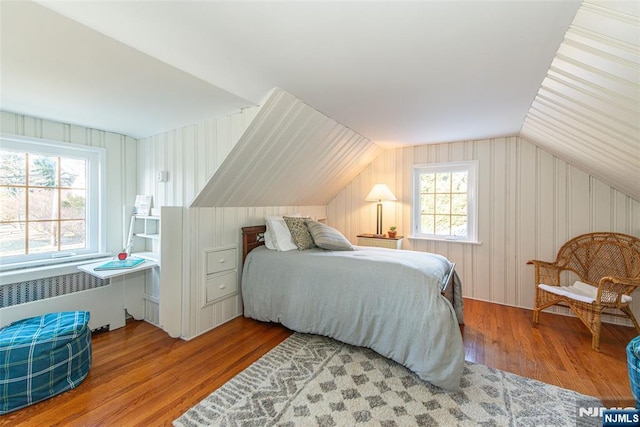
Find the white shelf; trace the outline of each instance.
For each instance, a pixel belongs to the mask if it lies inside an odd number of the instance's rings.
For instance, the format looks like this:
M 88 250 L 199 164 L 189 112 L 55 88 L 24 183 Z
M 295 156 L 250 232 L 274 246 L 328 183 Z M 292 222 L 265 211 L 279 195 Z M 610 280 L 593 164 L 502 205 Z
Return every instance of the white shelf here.
M 157 220 L 160 220 L 160 216 L 149 216 L 136 215 L 134 216 L 138 219 Z
M 151 234 L 141 233 L 137 233 L 133 235 L 141 238 L 157 239 L 161 238 L 159 234 Z
M 131 256 L 141 258 L 159 263 L 160 254 L 156 252 L 135 252 L 137 253 L 132 253 Z

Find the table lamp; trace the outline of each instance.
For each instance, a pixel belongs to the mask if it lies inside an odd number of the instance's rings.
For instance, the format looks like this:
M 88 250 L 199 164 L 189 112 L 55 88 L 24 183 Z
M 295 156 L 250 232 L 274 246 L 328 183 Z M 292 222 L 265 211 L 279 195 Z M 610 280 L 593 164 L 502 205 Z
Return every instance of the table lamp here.
M 382 226 L 382 202 L 387 201 L 396 201 L 397 199 L 386 184 L 375 184 L 365 199 L 367 201 L 373 201 L 377 202 L 377 222 L 376 237 L 380 237 L 383 235 Z

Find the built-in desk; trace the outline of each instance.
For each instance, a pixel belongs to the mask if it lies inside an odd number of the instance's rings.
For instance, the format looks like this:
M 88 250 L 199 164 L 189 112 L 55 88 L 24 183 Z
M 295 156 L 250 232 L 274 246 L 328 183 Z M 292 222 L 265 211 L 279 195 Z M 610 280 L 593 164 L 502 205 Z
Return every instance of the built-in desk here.
M 113 257 L 99 259 L 87 264 L 78 265 L 77 269 L 97 278 L 110 280 L 108 284 L 95 289 L 91 293 L 83 292 L 74 293 L 79 300 L 76 305 L 91 312 L 91 318 L 99 321 L 99 325 L 109 325 L 109 331 L 126 325 L 126 314 L 137 320 L 145 319 L 146 312 L 144 295 L 148 272 L 153 272 L 158 263 L 148 259 L 134 267 L 125 269 L 101 270 L 96 271 L 95 268 L 113 260 Z
M 140 264 L 132 268 L 104 270 L 95 270 L 95 268 L 100 266 L 113 259 L 114 258 L 106 258 L 102 260 L 88 264 L 78 265 L 78 269 L 101 279 L 108 279 L 152 268 L 158 265 L 157 262 L 146 259 Z
M 135 242 L 131 249 L 130 257 L 143 258 L 144 262 L 130 269 L 102 270 L 95 271 L 94 269 L 114 258 L 101 259 L 77 267 L 84 273 L 110 281 L 110 286 L 122 289 L 119 304 L 130 315 L 136 319 L 143 319 L 163 329 L 172 337 L 180 337 L 183 331 L 182 326 L 182 297 L 183 285 L 182 269 L 183 261 L 183 207 L 161 206 L 159 216 L 133 216 L 131 233 Z M 124 206 L 123 211 L 123 223 L 130 219 L 133 207 Z M 190 300 L 186 300 L 189 304 L 194 305 Z

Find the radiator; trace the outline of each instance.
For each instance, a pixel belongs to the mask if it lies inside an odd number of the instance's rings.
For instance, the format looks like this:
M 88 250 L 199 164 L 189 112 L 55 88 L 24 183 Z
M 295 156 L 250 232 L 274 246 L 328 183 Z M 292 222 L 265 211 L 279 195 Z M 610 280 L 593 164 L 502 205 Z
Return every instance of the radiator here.
M 83 272 L 62 275 L 16 283 L 0 285 L 0 328 L 19 319 L 41 315 L 49 312 L 84 310 L 90 311 L 91 315 L 89 325 L 92 330 L 107 327 L 111 330 L 125 325 L 124 285 L 122 280 L 106 280 L 95 277 Z
M 110 281 L 95 277 L 83 272 L 69 274 L 17 283 L 8 284 L 0 286 L 0 308 L 9 307 L 14 305 L 33 302 L 57 296 L 65 295 L 77 292 L 96 288 L 108 285 Z

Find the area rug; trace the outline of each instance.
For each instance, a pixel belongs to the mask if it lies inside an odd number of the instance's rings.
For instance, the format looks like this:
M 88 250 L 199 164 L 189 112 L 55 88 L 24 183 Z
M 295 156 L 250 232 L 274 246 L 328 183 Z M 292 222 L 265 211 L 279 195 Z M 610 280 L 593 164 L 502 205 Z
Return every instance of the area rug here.
M 447 391 L 424 382 L 406 368 L 368 349 L 347 345 L 325 337 L 295 333 L 260 359 L 173 422 L 175 427 L 202 426 L 371 426 L 393 427 L 416 426 L 600 426 L 600 418 L 579 416 L 578 408 L 602 407 L 602 403 L 595 398 L 478 364 L 466 362 L 459 391 Z

